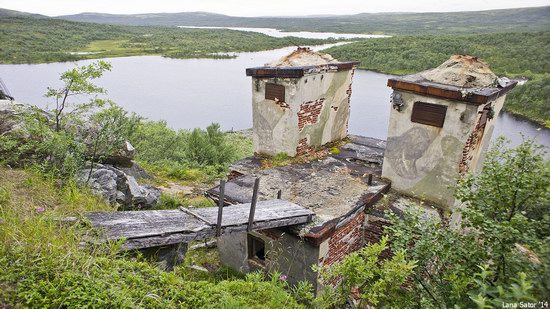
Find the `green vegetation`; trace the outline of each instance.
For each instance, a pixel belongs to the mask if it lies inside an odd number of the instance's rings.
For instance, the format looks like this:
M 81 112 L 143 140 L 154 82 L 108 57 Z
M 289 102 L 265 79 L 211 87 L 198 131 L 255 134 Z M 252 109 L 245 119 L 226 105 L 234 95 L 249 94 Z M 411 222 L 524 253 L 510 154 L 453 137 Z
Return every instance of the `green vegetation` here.
M 386 235 L 378 244 L 373 244 L 347 256 L 339 263 L 320 271 L 322 280 L 341 283 L 336 289 L 328 289 L 313 303 L 321 303 L 338 309 L 354 302 L 360 308 L 371 306 L 383 308 L 502 308 L 504 303 L 535 302 L 550 295 L 550 189 L 550 162 L 541 146 L 535 145 L 533 141 L 526 141 L 515 149 L 509 149 L 502 138 L 489 150 L 482 174 L 468 175 L 456 186 L 455 197 L 466 206 L 460 210 L 462 221 L 451 223 L 452 218 L 440 217 L 425 210 L 423 202 L 395 213 L 388 209 L 387 214 L 391 223 L 385 230 Z M 382 260 L 389 239 L 394 256 Z
M 523 86 L 517 87 L 510 93 L 505 106 L 506 110 L 524 116 L 541 123 L 545 120 L 550 119 L 550 84 L 548 74 L 550 74 L 550 63 L 545 51 L 550 49 L 550 31 L 531 33 L 507 33 L 460 36 L 441 35 L 437 36 L 408 36 L 379 39 L 371 39 L 359 42 L 331 48 L 324 51 L 341 60 L 361 60 L 360 68 L 394 74 L 409 74 L 435 67 L 445 61 L 453 54 L 468 54 L 476 56 L 488 62 L 496 74 L 512 77 L 526 76 L 531 80 Z
M 250 140 L 238 134 L 221 132 L 218 124 L 212 124 L 205 130 L 200 129 L 176 131 L 168 127 L 164 121 L 145 121 L 141 120 L 128 138 L 137 150 L 136 159 L 152 172 L 163 178 L 181 180 L 188 182 L 210 182 L 217 178 L 224 176 L 230 163 L 234 161 L 253 154 L 252 147 Z
M 67 20 L 91 22 L 110 24 L 184 26 L 261 27 L 274 28 L 289 31 L 303 31 L 349 33 L 366 33 L 401 34 L 414 35 L 420 33 L 428 34 L 455 33 L 465 34 L 474 33 L 500 32 L 521 31 L 538 31 L 550 28 L 550 7 L 540 7 L 464 12 L 426 13 L 383 13 L 317 17 L 236 17 L 207 13 L 180 13 L 125 15 L 85 13 L 59 17 Z
M 266 50 L 289 46 L 323 44 L 334 42 L 334 40 L 304 39 L 300 38 L 276 38 L 257 33 L 226 30 L 200 29 L 191 29 L 172 27 L 141 27 L 119 26 L 72 22 L 47 18 L 15 17 L 0 17 L 0 63 L 35 63 L 69 61 L 110 57 L 145 55 L 161 55 L 174 58 L 225 58 L 233 56 L 222 53 L 246 52 Z
M 185 264 L 170 273 L 161 271 L 141 256 L 132 257 L 117 253 L 118 243 L 92 246 L 81 246 L 82 241 L 94 234 L 86 225 L 61 223 L 55 219 L 70 215 L 77 216 L 86 211 L 112 210 L 112 208 L 85 190 L 79 189 L 72 183 L 58 188 L 54 178 L 30 171 L 16 170 L 0 167 L 0 306 L 9 305 L 34 308 L 45 307 L 79 308 L 83 307 L 146 308 L 295 308 L 300 307 L 285 289 L 282 282 L 264 280 L 263 276 L 250 276 L 245 279 L 224 280 L 232 274 L 221 268 L 216 274 L 218 282 L 207 278 L 196 281 L 197 275 L 187 271 L 187 265 L 205 260 L 198 252 L 191 254 Z

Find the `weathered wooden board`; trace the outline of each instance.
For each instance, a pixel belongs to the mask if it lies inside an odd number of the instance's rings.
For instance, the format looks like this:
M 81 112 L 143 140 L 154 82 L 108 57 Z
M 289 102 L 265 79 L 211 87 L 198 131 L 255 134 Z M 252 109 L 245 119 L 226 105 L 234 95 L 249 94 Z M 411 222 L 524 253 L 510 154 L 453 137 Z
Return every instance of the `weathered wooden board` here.
M 94 227 L 102 231 L 103 240 L 112 240 L 125 239 L 124 248 L 128 250 L 160 246 L 203 239 L 216 236 L 216 225 L 218 208 L 211 208 L 145 211 L 109 212 L 97 212 L 85 214 Z M 310 210 L 284 200 L 258 201 L 252 230 L 260 230 L 309 223 L 314 213 Z M 221 230 L 221 234 L 245 231 L 247 230 L 250 204 L 241 204 L 224 207 Z
M 255 216 L 254 217 L 254 222 L 271 221 L 280 220 L 293 217 L 313 215 L 313 212 L 296 204 L 283 200 L 270 200 L 268 201 L 262 201 L 257 203 Z M 246 203 L 247 204 L 242 204 L 225 207 L 222 220 L 222 227 L 246 224 L 248 223 L 250 204 Z M 216 222 L 217 216 L 217 208 L 201 208 L 199 209 L 193 209 L 193 211 L 210 222 Z
M 102 230 L 108 239 L 133 238 L 153 236 L 182 232 L 191 232 L 210 227 L 206 223 L 186 213 L 179 210 L 159 210 L 155 211 L 138 211 L 116 212 L 98 212 L 85 214 L 91 222 L 93 227 Z

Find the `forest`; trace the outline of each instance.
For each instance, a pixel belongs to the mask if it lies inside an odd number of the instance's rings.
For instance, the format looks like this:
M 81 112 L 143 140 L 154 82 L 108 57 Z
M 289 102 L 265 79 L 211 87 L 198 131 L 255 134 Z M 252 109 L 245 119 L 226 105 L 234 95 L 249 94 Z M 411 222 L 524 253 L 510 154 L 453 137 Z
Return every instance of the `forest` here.
M 547 52 L 550 48 L 550 31 L 528 33 L 501 33 L 455 36 L 447 35 L 425 36 L 402 36 L 380 39 L 372 39 L 323 50 L 340 60 L 356 60 L 361 61 L 360 68 L 386 73 L 401 75 L 414 73 L 438 66 L 454 54 L 468 54 L 476 56 L 488 62 L 495 73 L 500 76 L 515 77 L 526 77 L 530 80 L 524 85 L 513 90 L 509 95 L 505 107 L 508 111 L 524 116 L 542 123 L 550 118 L 550 60 L 547 56 Z
M 141 27 L 106 25 L 74 22 L 45 18 L 19 17 L 0 17 L 0 63 L 10 64 L 72 61 L 84 59 L 144 55 L 161 55 L 174 58 L 223 58 L 232 57 L 231 53 L 259 51 L 296 45 L 324 44 L 334 42 L 334 40 L 302 39 L 293 37 L 277 38 L 257 33 L 228 30 L 196 29 L 188 29 L 172 27 Z
M 466 12 L 420 13 L 361 13 L 353 15 L 341 15 L 294 17 L 239 17 L 200 12 L 191 12 L 156 14 L 117 15 L 111 14 L 85 13 L 56 17 L 67 20 L 110 24 L 141 25 L 190 26 L 252 27 L 259 27 L 274 28 L 289 31 L 303 31 L 349 33 L 362 33 L 400 35 L 433 34 L 461 34 L 520 31 L 524 32 L 544 30 L 550 28 L 550 7 L 525 8 Z

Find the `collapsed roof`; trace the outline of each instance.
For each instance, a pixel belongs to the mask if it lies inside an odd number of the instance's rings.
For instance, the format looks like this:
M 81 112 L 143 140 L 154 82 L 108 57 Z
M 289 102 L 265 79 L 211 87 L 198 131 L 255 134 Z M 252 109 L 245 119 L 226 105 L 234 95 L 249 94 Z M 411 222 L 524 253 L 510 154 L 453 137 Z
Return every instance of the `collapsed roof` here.
M 476 57 L 465 55 L 453 55 L 446 61 L 436 68 L 419 73 L 424 79 L 441 84 L 451 85 L 463 88 L 480 88 L 493 86 L 497 77 L 492 71 L 487 63 Z
M 309 48 L 299 48 L 291 53 L 275 61 L 266 64 L 266 66 L 271 67 L 299 67 L 310 66 L 325 65 L 338 62 L 338 60 L 334 59 L 331 55 L 313 51 Z

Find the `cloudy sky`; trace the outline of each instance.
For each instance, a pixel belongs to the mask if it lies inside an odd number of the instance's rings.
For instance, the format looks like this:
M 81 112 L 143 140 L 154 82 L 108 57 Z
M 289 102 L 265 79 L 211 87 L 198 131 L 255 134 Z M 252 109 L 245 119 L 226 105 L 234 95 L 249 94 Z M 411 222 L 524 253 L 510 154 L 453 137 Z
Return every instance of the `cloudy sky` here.
M 97 12 L 122 14 L 168 12 L 205 11 L 237 16 L 281 16 L 327 14 L 353 14 L 363 12 L 431 12 L 458 11 L 471 11 L 493 9 L 550 5 L 550 0 L 394 0 L 317 0 L 313 1 L 297 0 L 275 0 L 271 1 L 253 0 L 147 0 L 0 0 L 0 7 L 10 9 L 53 16 L 86 12 Z

